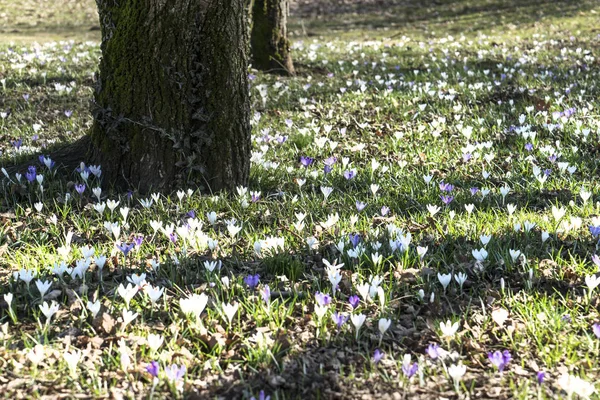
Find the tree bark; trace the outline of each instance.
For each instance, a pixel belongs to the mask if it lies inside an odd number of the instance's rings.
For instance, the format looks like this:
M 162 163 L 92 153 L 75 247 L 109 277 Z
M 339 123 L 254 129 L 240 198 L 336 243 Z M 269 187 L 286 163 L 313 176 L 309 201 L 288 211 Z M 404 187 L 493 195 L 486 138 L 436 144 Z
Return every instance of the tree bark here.
M 290 49 L 290 45 L 287 35 L 287 17 L 289 10 L 289 0 L 253 0 L 252 12 L 251 46 L 252 60 L 252 65 L 259 70 L 281 72 L 293 75 L 294 69 Z
M 237 185 L 247 185 L 250 161 L 250 132 L 247 69 L 247 14 L 244 0 L 96 0 L 102 29 L 102 56 L 93 107 L 94 125 L 91 132 L 92 158 L 102 164 L 104 180 L 121 187 L 136 188 L 142 192 L 153 190 L 169 190 L 192 181 L 200 181 L 211 190 L 233 190 Z

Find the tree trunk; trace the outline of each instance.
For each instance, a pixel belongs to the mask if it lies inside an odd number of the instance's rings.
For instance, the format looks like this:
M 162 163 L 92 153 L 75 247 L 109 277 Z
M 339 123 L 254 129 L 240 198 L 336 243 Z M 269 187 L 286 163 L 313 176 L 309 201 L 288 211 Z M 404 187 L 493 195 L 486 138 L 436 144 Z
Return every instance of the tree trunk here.
M 201 179 L 207 189 L 217 191 L 247 184 L 250 161 L 250 133 L 247 70 L 247 14 L 244 0 L 96 0 L 102 29 L 102 56 L 93 109 L 95 121 L 91 133 L 93 159 L 102 164 L 104 180 L 121 187 L 137 188 L 142 192 L 153 190 L 170 190 L 177 186 Z
M 287 37 L 287 16 L 289 9 L 289 0 L 254 0 L 252 8 L 251 50 L 252 56 L 252 65 L 259 70 L 284 72 L 293 75 L 294 69 L 290 51 L 290 44 Z

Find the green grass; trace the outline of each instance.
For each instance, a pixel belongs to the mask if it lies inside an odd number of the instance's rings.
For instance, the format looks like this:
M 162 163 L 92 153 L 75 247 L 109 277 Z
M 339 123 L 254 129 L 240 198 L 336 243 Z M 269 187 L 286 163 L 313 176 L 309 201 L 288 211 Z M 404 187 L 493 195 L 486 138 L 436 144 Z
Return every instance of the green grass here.
M 7 397 L 90 396 L 249 398 L 263 390 L 274 399 L 355 397 L 399 394 L 411 398 L 560 398 L 569 395 L 558 382 L 566 372 L 594 384 L 600 377 L 598 360 L 600 341 L 591 328 L 599 319 L 597 289 L 590 293 L 586 285 L 597 269 L 592 260 L 598 241 L 589 226 L 599 226 L 598 137 L 600 133 L 597 4 L 590 2 L 427 1 L 386 8 L 325 7 L 315 16 L 309 5 L 296 8 L 290 22 L 298 76 L 289 79 L 253 72 L 253 159 L 250 188 L 231 195 L 206 196 L 191 188 L 169 195 L 144 196 L 103 191 L 98 199 L 91 190 L 101 183 L 91 173 L 86 182 L 78 172 L 46 167 L 36 157 L 84 135 L 92 123 L 89 107 L 100 45 L 92 40 L 94 2 L 35 3 L 0 2 L 0 21 L 6 21 L 0 47 L 0 165 L 6 167 L 29 160 L 44 177 L 42 184 L 12 175 L 0 185 L 0 336 L 0 387 Z M 120 293 L 143 272 L 147 284 L 165 291 L 155 303 L 141 290 L 128 303 Z M 193 293 L 209 296 L 199 318 L 184 312 L 180 301 Z M 487 353 L 508 350 L 513 357 L 501 375 L 489 362 Z M 358 333 L 350 318 L 338 328 L 333 313 L 367 316 Z M 468 367 L 456 390 L 447 368 L 459 364 Z M 173 364 L 187 366 L 183 380 L 169 380 L 165 369 Z M 405 353 L 420 371 L 407 379 L 402 368 Z M 43 301 L 60 306 L 48 323 L 40 307 Z M 448 352 L 434 361 L 426 350 L 434 342 Z M 156 360 L 161 370 L 156 386 L 145 367 Z M 445 338 L 440 324 L 459 323 L 457 334 Z M 333 296 L 325 309 L 317 304 L 316 291 Z M 64 355 L 68 350 L 83 357 L 70 369 Z M 116 245 L 131 244 L 140 236 L 143 241 L 126 255 Z M 165 339 L 156 351 L 148 343 L 149 333 Z M 377 327 L 381 317 L 393 321 L 383 336 Z M 17 276 L 20 270 L 36 273 L 29 285 Z M 337 277 L 328 275 L 328 263 L 343 264 Z M 259 285 L 252 290 L 244 278 L 259 273 Z M 52 283 L 43 300 L 35 282 Z M 447 289 L 442 287 L 437 274 L 453 274 Z M 372 359 L 376 348 L 386 354 L 377 365 Z M 126 325 L 122 320 L 126 310 L 138 315 Z M 462 287 L 454 280 L 459 272 L 468 275 Z M 299 161 L 304 155 L 315 159 L 307 168 Z M 361 298 L 355 309 L 348 303 L 352 294 Z M 482 262 L 474 257 L 483 247 L 488 255 Z M 52 42 L 68 31 L 72 41 Z M 537 384 L 536 372 L 546 372 L 544 384 Z M 229 320 L 225 305 L 239 307 Z M 88 301 L 101 307 L 95 319 Z M 449 193 L 440 189 L 443 182 L 455 186 Z M 340 280 L 335 294 L 329 278 Z M 330 174 L 323 166 L 335 158 Z M 454 196 L 446 206 L 440 195 Z M 82 195 L 74 186 L 87 183 Z M 111 211 L 108 201 L 120 201 Z M 100 255 L 107 259 L 100 272 Z

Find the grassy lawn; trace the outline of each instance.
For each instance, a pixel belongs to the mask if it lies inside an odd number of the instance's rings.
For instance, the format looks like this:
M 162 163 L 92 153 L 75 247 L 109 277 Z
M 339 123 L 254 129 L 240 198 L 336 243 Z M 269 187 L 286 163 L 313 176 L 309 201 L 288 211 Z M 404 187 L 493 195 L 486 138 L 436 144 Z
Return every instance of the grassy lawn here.
M 42 156 L 85 135 L 92 122 L 89 107 L 100 50 L 94 1 L 0 1 L 0 167 L 30 162 L 30 169 L 0 177 L 0 388 L 3 396 L 18 398 L 260 398 L 260 392 L 272 399 L 363 398 L 599 398 L 593 385 L 600 379 L 599 257 L 600 213 L 599 151 L 600 119 L 600 5 L 593 1 L 569 2 L 477 0 L 329 2 L 303 0 L 292 6 L 291 31 L 298 75 L 287 79 L 252 71 L 253 153 L 250 185 L 231 195 L 208 195 L 193 186 L 172 194 L 139 195 L 133 186 L 126 194 L 101 189 L 98 167 L 83 165 L 76 171 L 61 168 Z

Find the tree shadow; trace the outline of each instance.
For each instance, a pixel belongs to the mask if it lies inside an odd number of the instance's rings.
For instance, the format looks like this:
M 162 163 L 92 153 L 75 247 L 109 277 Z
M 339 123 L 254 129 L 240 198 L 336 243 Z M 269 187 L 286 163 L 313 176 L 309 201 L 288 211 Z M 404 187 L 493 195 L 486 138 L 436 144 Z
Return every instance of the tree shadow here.
M 300 0 L 292 3 L 291 12 L 294 17 L 304 22 L 300 27 L 293 18 L 291 22 L 294 31 L 303 27 L 322 32 L 326 30 L 344 31 L 366 29 L 399 29 L 407 26 L 420 27 L 425 26 L 434 30 L 436 25 L 449 25 L 448 30 L 456 33 L 482 30 L 494 27 L 531 25 L 545 18 L 560 18 L 571 17 L 594 8 L 595 4 L 591 1 L 574 2 L 566 0 L 492 0 L 484 2 L 477 1 L 443 0 L 408 1 L 386 0 L 340 1 Z

